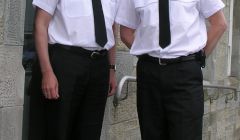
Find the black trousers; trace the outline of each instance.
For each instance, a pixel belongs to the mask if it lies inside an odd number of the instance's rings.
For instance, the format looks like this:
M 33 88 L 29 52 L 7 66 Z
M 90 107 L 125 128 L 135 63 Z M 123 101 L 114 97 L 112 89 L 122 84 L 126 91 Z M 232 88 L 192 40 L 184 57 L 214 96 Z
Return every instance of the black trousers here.
M 57 100 L 48 100 L 44 98 L 41 88 L 41 75 L 40 68 L 38 63 L 34 64 L 32 78 L 30 85 L 30 105 L 29 140 L 99 140 L 100 138 L 105 106 L 109 87 L 109 68 L 108 57 L 107 55 L 97 59 L 92 59 L 89 57 L 79 55 L 58 47 L 50 47 L 50 60 L 55 74 L 59 83 L 59 90 L 60 98 Z
M 166 65 L 164 66 L 140 59 L 139 60 L 137 66 L 137 106 L 142 140 L 202 140 L 202 128 L 203 106 L 203 96 L 202 73 L 200 64 L 196 60 Z

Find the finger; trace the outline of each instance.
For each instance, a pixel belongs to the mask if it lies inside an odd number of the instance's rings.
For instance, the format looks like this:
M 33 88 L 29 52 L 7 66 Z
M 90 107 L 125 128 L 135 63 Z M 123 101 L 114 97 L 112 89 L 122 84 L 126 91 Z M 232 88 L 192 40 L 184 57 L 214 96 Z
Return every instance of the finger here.
M 115 94 L 111 92 L 109 92 L 108 95 L 108 97 L 113 96 Z
M 50 91 L 48 85 L 42 84 L 42 90 L 44 95 L 46 99 L 49 99 L 50 97 Z
M 110 96 L 114 95 L 114 94 L 116 91 L 116 86 L 110 86 L 108 96 Z
M 49 87 L 48 89 L 47 87 L 46 92 L 45 94 L 47 99 L 51 99 L 51 91 Z
M 111 90 L 111 86 L 110 84 L 108 92 L 108 96 L 113 96 L 111 94 L 112 88 Z
M 56 88 L 54 87 L 55 88 L 51 88 L 51 99 L 57 99 Z
M 48 99 L 48 94 L 46 90 L 43 90 L 42 93 L 45 98 Z
M 55 88 L 56 94 L 56 99 L 60 98 L 59 97 L 59 93 L 58 86 L 57 84 Z
M 58 99 L 59 95 L 58 96 L 58 91 L 57 84 L 52 90 L 52 99 Z
M 49 98 L 47 99 L 52 99 L 53 97 L 53 89 L 51 88 L 50 87 L 48 96 Z
M 53 89 L 51 89 L 51 98 L 54 99 L 58 99 L 59 98 L 58 89 L 58 85 L 57 82 Z
M 46 90 L 44 86 L 43 87 L 43 83 L 41 89 L 42 89 L 42 93 L 45 97 Z
M 42 89 L 42 93 L 46 99 L 47 97 L 48 99 L 47 95 L 47 91 L 46 87 L 43 86 Z

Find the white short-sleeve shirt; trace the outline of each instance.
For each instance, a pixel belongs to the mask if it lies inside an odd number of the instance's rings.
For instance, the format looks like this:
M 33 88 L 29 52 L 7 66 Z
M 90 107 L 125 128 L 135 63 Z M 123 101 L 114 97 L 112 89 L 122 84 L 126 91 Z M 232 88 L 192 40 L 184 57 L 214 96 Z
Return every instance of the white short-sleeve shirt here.
M 39 7 L 47 12 L 52 15 L 52 19 L 50 22 L 48 30 L 49 40 L 50 44 L 60 43 L 60 44 L 76 46 L 80 46 L 86 49 L 93 50 L 97 50 L 102 49 L 95 41 L 94 25 L 94 21 L 92 5 L 92 0 L 33 0 L 33 5 Z M 103 13 L 104 13 L 106 29 L 108 41 L 104 47 L 104 48 L 109 49 L 114 46 L 115 41 L 113 32 L 112 28 L 117 9 L 117 5 L 116 0 L 102 0 Z
M 136 29 L 135 35 L 135 39 L 131 48 L 130 53 L 134 55 L 148 54 L 154 57 L 165 58 L 175 58 L 181 56 L 185 56 L 199 51 L 205 47 L 207 39 L 207 32 L 205 22 L 205 18 L 207 18 L 223 8 L 226 5 L 220 0 L 169 0 L 170 27 L 171 33 L 171 44 L 167 47 L 163 49 L 159 46 L 159 23 L 158 4 L 158 0 L 119 0 L 118 5 L 118 9 L 115 21 L 120 24 L 133 29 Z

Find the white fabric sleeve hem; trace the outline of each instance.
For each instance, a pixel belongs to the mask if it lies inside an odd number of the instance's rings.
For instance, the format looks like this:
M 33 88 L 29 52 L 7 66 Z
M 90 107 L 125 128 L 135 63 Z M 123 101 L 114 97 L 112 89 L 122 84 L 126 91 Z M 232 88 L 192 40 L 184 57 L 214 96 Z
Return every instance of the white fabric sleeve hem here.
M 206 12 L 204 12 L 204 17 L 207 18 L 208 18 L 217 12 L 225 7 L 225 4 L 223 3 L 221 3 L 217 5 L 213 8 L 211 8 L 213 9 Z
M 33 1 L 33 3 L 32 3 L 35 8 L 36 6 L 42 9 L 47 12 L 51 15 L 53 15 L 55 10 L 55 9 L 50 7 L 45 3 L 38 1 Z
M 115 22 L 121 25 L 125 26 L 129 28 L 136 29 L 137 27 L 137 25 L 132 24 L 125 20 L 117 17 L 115 18 Z

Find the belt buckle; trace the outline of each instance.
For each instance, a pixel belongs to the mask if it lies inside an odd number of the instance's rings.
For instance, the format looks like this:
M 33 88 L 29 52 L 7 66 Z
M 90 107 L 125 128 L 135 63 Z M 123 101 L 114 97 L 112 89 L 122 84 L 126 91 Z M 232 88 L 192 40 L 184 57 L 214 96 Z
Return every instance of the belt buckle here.
M 161 58 L 159 58 L 159 65 L 164 66 L 168 64 L 161 62 Z
M 97 57 L 101 54 L 100 53 L 95 51 L 91 53 L 90 58 L 94 59 L 99 58 Z

